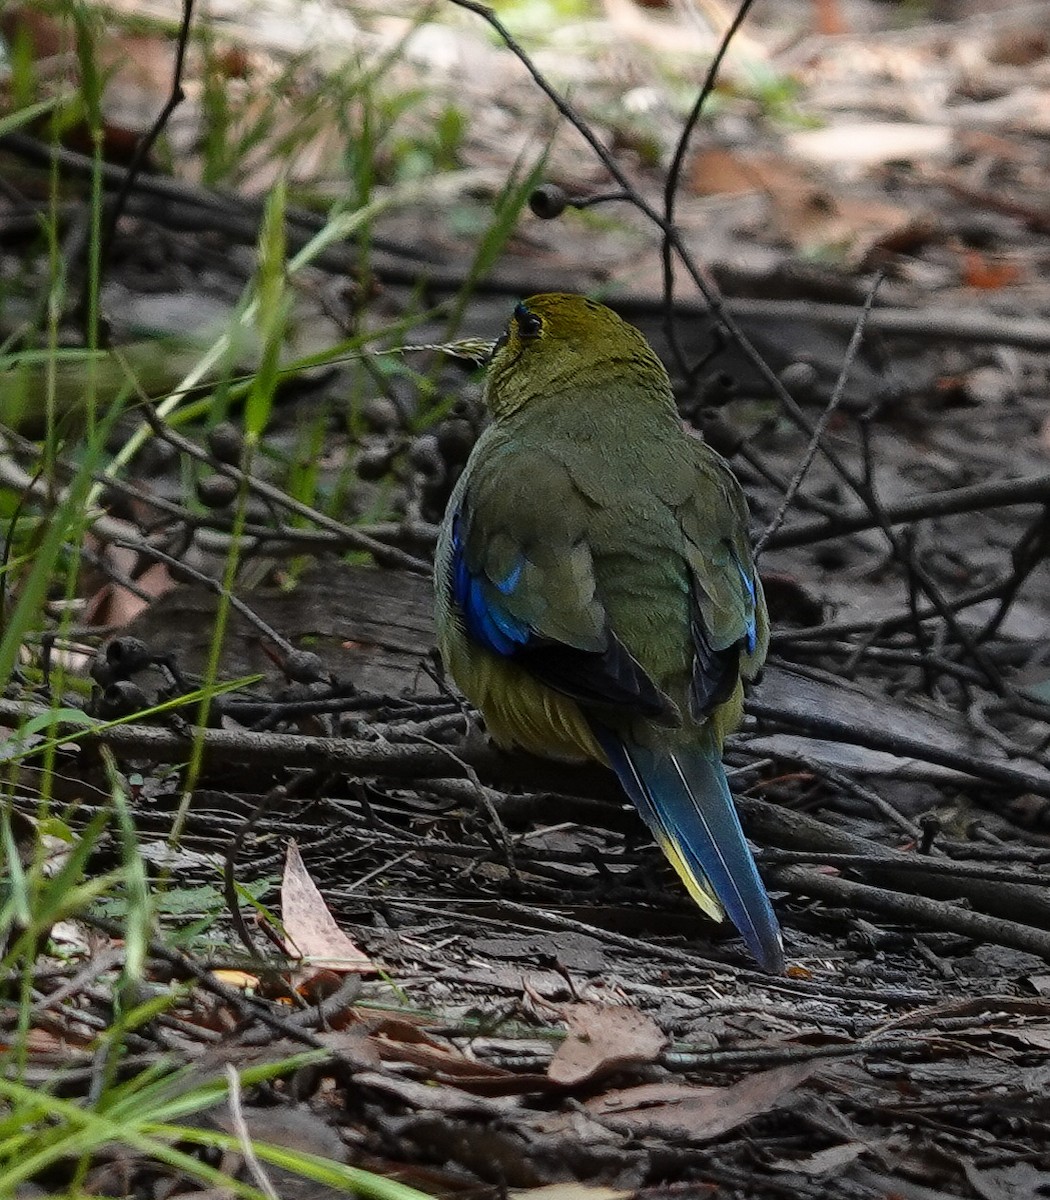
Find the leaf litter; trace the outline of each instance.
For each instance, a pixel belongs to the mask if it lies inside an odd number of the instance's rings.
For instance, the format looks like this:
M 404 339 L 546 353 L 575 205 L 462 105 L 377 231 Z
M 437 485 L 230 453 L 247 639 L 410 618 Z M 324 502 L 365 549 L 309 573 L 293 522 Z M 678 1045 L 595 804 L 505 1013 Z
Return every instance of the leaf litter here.
M 601 777 L 504 761 L 465 737 L 459 705 L 419 669 L 432 644 L 426 590 L 411 579 L 327 565 L 292 597 L 278 587 L 250 592 L 252 610 L 353 682 L 288 697 L 278 655 L 260 655 L 260 631 L 235 617 L 222 667 L 228 679 L 262 670 L 268 682 L 221 710 L 222 732 L 294 728 L 314 758 L 287 769 L 230 739 L 208 764 L 186 823 L 179 882 L 213 882 L 217 855 L 248 879 L 278 878 L 294 839 L 283 927 L 301 955 L 352 961 L 365 980 L 324 978 L 304 998 L 285 958 L 255 948 L 250 971 L 229 975 L 230 939 L 212 943 L 203 975 L 193 959 L 151 947 L 149 985 L 182 984 L 166 1009 L 127 1040 L 127 1074 L 167 1061 L 249 1068 L 311 1046 L 321 1057 L 245 1094 L 242 1115 L 253 1136 L 372 1169 L 436 1195 L 527 1195 L 557 1200 L 673 1194 L 764 1196 L 859 1196 L 1032 1196 L 1049 1183 L 1046 957 L 952 925 L 960 911 L 1002 912 L 1035 935 L 1048 928 L 1041 905 L 1047 858 L 1045 713 L 1002 705 L 966 653 L 948 658 L 946 676 L 926 687 L 944 647 L 909 638 L 919 565 L 946 588 L 980 590 L 1010 563 L 1024 595 L 1003 588 L 967 609 L 967 627 L 1006 672 L 1021 663 L 1039 704 L 1048 622 L 1045 561 L 1024 576 L 1025 524 L 1039 536 L 1032 505 L 919 518 L 914 559 L 892 560 L 875 525 L 771 549 L 765 563 L 785 581 L 777 662 L 754 700 L 767 708 L 734 744 L 735 785 L 787 927 L 793 971 L 781 981 L 753 972 L 730 937 L 695 915 Z M 1039 230 L 1045 231 L 1047 47 L 1025 15 L 924 26 L 921 35 L 843 27 L 831 42 L 805 28 L 802 6 L 783 6 L 792 34 L 762 25 L 729 61 L 734 87 L 747 77 L 749 52 L 796 72 L 826 129 L 784 131 L 758 113 L 745 150 L 725 120 L 697 153 L 680 221 L 741 304 L 790 297 L 828 306 L 859 298 L 862 271 L 888 266 L 887 307 L 1047 318 Z M 1005 333 L 988 347 L 885 335 L 850 385 L 849 412 L 874 412 L 880 504 L 1046 469 L 1045 362 Z M 93 1039 L 116 1020 L 113 984 L 126 950 L 118 930 L 100 924 L 59 939 L 36 961 L 28 1079 L 86 1096 L 95 1062 Z M 639 22 L 630 8 L 612 19 L 627 43 L 586 74 L 570 37 L 545 61 L 555 76 L 577 77 L 588 107 L 625 93 L 642 122 L 610 128 L 646 187 L 646 154 L 681 123 L 654 84 L 653 47 L 693 49 L 662 13 Z M 120 573 L 140 586 L 100 585 L 90 619 L 131 630 L 189 674 L 201 669 L 215 609 L 207 590 L 179 583 L 142 549 L 120 553 Z M 571 221 L 524 226 L 506 261 L 520 279 L 629 280 L 654 333 L 657 271 L 649 234 L 628 218 L 585 238 Z M 461 151 L 470 164 L 492 166 L 543 130 L 519 67 L 465 26 L 448 25 L 419 40 L 414 64 L 470 60 L 478 119 Z M 767 398 L 740 369 L 738 391 L 717 409 L 758 451 L 740 465 L 761 521 L 773 515 L 779 496 L 759 470 L 789 478 L 805 446 L 795 433 L 768 419 Z M 838 372 L 844 338 L 804 309 L 753 324 L 777 369 L 802 363 L 820 383 Z M 146 737 L 120 752 L 145 771 L 139 828 L 148 848 L 163 845 L 180 800 L 173 752 L 155 752 Z M 311 25 L 279 14 L 228 73 L 280 79 L 277 50 L 300 49 Z M 332 731 L 353 746 L 446 747 L 443 767 L 359 766 L 324 758 Z M 831 471 L 818 464 L 784 532 L 850 507 Z M 57 758 L 89 819 L 108 791 L 98 767 L 63 748 Z M 552 149 L 549 174 L 580 192 L 602 180 L 561 135 Z M 405 31 L 401 16 L 370 26 L 330 9 L 328 30 L 382 46 Z M 139 102 L 114 94 L 113 135 L 156 113 L 167 70 Z M 433 254 L 448 267 L 464 255 L 457 229 L 442 216 L 426 230 Z M 880 882 L 897 908 L 861 913 L 838 882 Z M 152 1194 L 187 1194 L 185 1176 L 158 1180 L 129 1153 L 118 1166 Z M 927 857 L 947 929 L 915 905 L 918 857 Z M 472 329 L 499 328 L 507 305 L 501 294 L 475 303 Z M 269 187 L 273 153 L 264 145 L 242 182 L 248 191 Z M 84 1189 L 116 1194 L 122 1186 L 111 1163 L 93 1166 Z M 840 453 L 862 445 L 861 427 L 844 416 L 828 439 Z M 321 131 L 298 160 L 304 179 L 329 161 Z M 191 239 L 157 238 L 184 281 Z M 384 231 L 419 243 L 417 214 L 391 219 Z M 18 807 L 33 814 L 38 779 L 20 774 Z M 850 718 L 817 737 L 804 720 L 814 713 Z M 299 788 L 259 814 L 261 799 L 296 776 Z M 227 1132 L 236 1128 L 229 1108 L 215 1103 L 206 1119 Z M 415 515 L 432 523 L 440 508 L 440 482 Z M 245 13 L 231 6 L 224 32 L 244 34 Z M 338 470 L 357 452 L 349 441 L 330 450 Z M 733 186 L 710 187 L 713 153 Z M 984 889 L 962 867 L 1000 873 Z M 136 496 L 138 523 L 155 513 Z M 494 832 L 486 796 L 506 829 Z

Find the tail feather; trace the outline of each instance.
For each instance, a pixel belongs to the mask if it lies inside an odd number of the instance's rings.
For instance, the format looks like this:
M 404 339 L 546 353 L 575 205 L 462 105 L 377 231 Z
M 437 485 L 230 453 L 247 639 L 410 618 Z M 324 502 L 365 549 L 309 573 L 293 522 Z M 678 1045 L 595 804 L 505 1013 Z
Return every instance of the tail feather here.
M 723 908 L 741 934 L 750 951 L 766 970 L 779 974 L 784 970 L 784 951 L 779 926 L 742 831 L 720 758 L 700 747 L 688 747 L 669 755 L 636 745 L 628 745 L 606 730 L 594 731 L 623 786 L 685 884 L 691 896 L 706 913 L 720 920 Z

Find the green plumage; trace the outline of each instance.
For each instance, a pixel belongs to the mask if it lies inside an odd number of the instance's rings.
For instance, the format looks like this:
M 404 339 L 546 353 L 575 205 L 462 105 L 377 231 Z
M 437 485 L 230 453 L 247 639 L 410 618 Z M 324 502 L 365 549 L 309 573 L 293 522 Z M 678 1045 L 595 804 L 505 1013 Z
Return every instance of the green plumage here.
M 594 757 L 616 767 L 629 793 L 638 762 L 671 763 L 686 784 L 681 764 L 691 753 L 718 762 L 724 735 L 740 721 L 741 683 L 762 665 L 768 641 L 766 611 L 751 556 L 744 496 L 726 463 L 680 422 L 666 372 L 640 333 L 602 306 L 576 296 L 548 295 L 530 299 L 520 307 L 490 365 L 486 399 L 494 421 L 479 440 L 450 501 L 437 556 L 437 618 L 441 650 L 458 684 L 482 711 L 496 740 L 560 758 Z M 714 917 L 723 911 L 709 884 L 710 866 L 690 867 L 689 808 L 715 803 L 710 798 L 650 796 L 643 778 L 640 808 L 697 901 Z

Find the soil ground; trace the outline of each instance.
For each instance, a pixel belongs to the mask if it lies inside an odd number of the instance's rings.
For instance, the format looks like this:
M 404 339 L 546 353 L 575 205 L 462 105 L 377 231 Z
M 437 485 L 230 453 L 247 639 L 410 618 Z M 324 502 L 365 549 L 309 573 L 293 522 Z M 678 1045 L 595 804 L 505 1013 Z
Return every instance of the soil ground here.
M 652 223 L 622 204 L 525 218 L 453 323 L 447 310 L 410 331 L 417 344 L 496 335 L 515 297 L 558 287 L 597 292 L 650 336 L 667 359 L 687 419 L 728 456 L 748 492 L 756 533 L 775 524 L 760 561 L 775 633 L 769 666 L 727 751 L 740 812 L 783 921 L 790 970 L 783 979 L 754 968 L 730 929 L 693 908 L 611 779 L 600 771 L 497 754 L 434 664 L 429 580 L 390 559 L 428 559 L 435 525 L 479 422 L 480 380 L 434 357 L 431 387 L 449 406 L 425 429 L 413 422 L 434 394 L 409 375 L 346 366 L 301 375 L 284 386 L 259 474 L 304 456 L 302 428 L 320 418 L 317 494 L 342 496 L 338 528 L 290 519 L 257 493 L 250 521 L 271 527 L 248 557 L 235 593 L 249 611 L 232 616 L 219 665 L 221 678 L 264 677 L 215 703 L 203 766 L 176 852 L 168 847 L 190 732 L 178 722 L 132 722 L 101 735 L 134 783 L 135 827 L 152 876 L 177 873 L 174 897 L 213 895 L 217 870 L 276 906 L 314 955 L 346 958 L 324 905 L 366 959 L 357 971 L 294 976 L 230 887 L 237 922 L 227 912 L 205 952 L 152 948 L 151 979 L 195 978 L 194 988 L 166 1018 L 137 1032 L 136 1065 L 165 1055 L 196 1067 L 196 1079 L 309 1044 L 329 1052 L 322 1064 L 245 1096 L 244 1117 L 252 1136 L 348 1161 L 437 1195 L 1018 1198 L 1050 1194 L 1050 295 L 1046 281 L 1050 32 L 1044 7 L 947 3 L 918 13 L 875 2 L 757 6 L 728 60 L 683 172 L 677 218 L 686 243 L 768 369 L 765 374 L 680 282 L 669 323 Z M 297 352 L 462 293 L 480 211 L 520 150 L 556 130 L 543 177 L 576 197 L 609 190 L 609 178 L 572 129 L 545 106 L 520 62 L 461 14 L 422 25 L 397 71 L 459 96 L 470 115 L 457 155 L 475 175 L 451 201 L 435 196 L 379 218 L 369 279 L 354 278 L 351 246 L 296 280 Z M 191 469 L 221 473 L 221 456 L 199 427 L 172 433 L 138 456 L 98 533 L 77 640 L 109 665 L 95 705 L 149 702 L 205 671 L 229 524 L 193 510 L 185 491 Z M 610 7 L 528 43 L 545 78 L 571 96 L 641 198 L 657 204 L 693 84 L 718 36 L 679 10 Z M 119 228 L 103 293 L 118 336 L 146 327 L 193 333 L 225 317 L 251 272 L 266 158 L 243 179 L 241 195 L 208 209 L 188 115 L 179 196 L 139 199 Z M 70 967 L 45 957 L 40 994 L 66 989 L 42 1027 L 31 1070 L 83 1096 L 90 1083 L 92 1020 L 112 1017 L 112 997 L 93 987 L 120 954 L 113 930 L 98 923 Z M 374 54 L 405 33 L 399 17 L 306 7 L 216 5 L 209 18 L 255 68 L 317 49 L 315 16 Z M 31 153 L 25 142 L 0 142 L 13 193 L 0 199 L 5 277 L 35 270 L 18 204 L 31 194 Z M 188 1195 L 191 1182 L 125 1152 L 92 1167 L 88 1187 L 101 1195 Z M 82 825 L 109 802 L 97 743 L 59 754 L 56 795 Z M 365 567 L 340 529 L 356 525 L 388 547 Z M 33 818 L 41 778 L 27 765 L 17 781 L 16 809 Z M 6 487 L 28 470 L 30 451 L 15 435 L 5 455 Z M 235 990 L 209 969 L 240 965 L 256 978 L 254 996 Z M 98 872 L 119 862 L 118 843 L 100 845 L 91 865 Z M 280 1195 L 334 1193 L 277 1176 Z M 302 171 L 324 158 L 324 138 L 302 150 Z M 791 483 L 813 440 L 819 445 L 797 493 Z M 13 724 L 25 695 L 13 685 L 3 715 Z M 292 880 L 306 889 L 305 913 L 289 911 Z M 231 1112 L 219 1105 L 201 1119 L 232 1129 Z M 304 983 L 297 1011 L 285 1005 L 292 981 Z

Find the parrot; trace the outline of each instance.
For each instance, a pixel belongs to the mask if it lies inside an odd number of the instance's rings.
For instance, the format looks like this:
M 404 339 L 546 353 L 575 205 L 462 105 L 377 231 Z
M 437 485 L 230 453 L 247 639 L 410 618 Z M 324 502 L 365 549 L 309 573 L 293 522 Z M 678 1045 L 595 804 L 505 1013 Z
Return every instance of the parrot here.
M 435 620 L 441 660 L 498 745 L 568 762 L 593 760 L 610 767 L 698 907 L 717 922 L 728 914 L 755 960 L 769 973 L 784 973 L 781 930 L 739 822 L 722 762 L 723 740 L 742 718 L 743 683 L 757 675 L 769 646 L 769 617 L 750 548 L 747 501 L 727 462 L 681 422 L 666 369 L 641 332 L 609 308 L 581 295 L 549 292 L 519 302 L 488 360 L 483 398 L 489 419 L 452 491 L 438 535 L 434 571 Z

